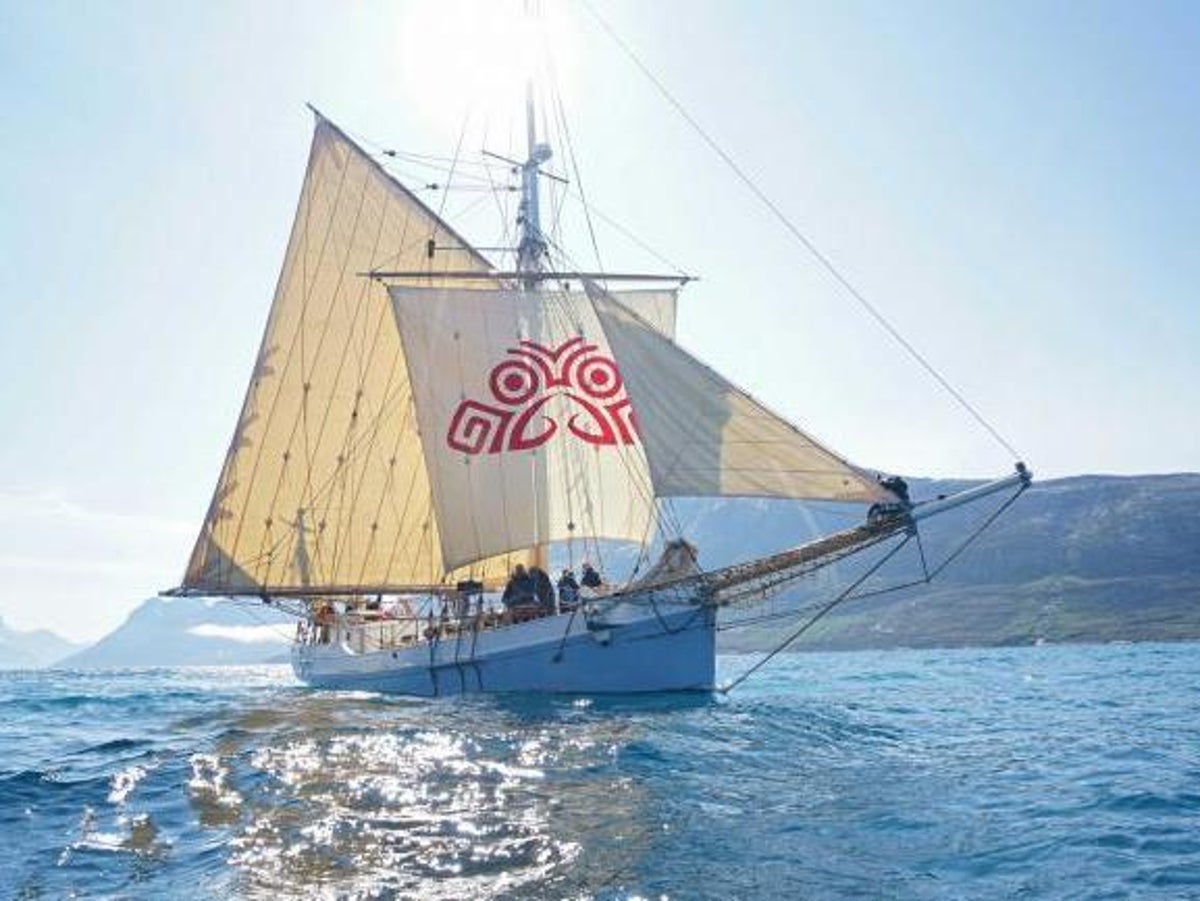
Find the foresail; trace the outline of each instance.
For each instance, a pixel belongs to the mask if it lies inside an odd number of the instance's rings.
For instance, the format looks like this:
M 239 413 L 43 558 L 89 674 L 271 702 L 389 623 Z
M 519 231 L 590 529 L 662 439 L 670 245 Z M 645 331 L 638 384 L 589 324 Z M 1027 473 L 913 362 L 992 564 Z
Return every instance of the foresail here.
M 892 499 L 874 479 L 771 411 L 659 333 L 651 324 L 613 295 L 590 283 L 588 291 L 612 352 L 619 363 L 636 416 L 656 496 L 756 496 L 866 502 Z
M 618 368 L 587 296 L 553 291 L 442 289 L 395 286 L 390 290 L 412 382 L 427 467 L 430 473 L 443 560 L 452 568 L 515 549 L 573 539 L 613 538 L 642 542 L 653 525 L 653 494 L 647 464 Z M 656 323 L 645 327 L 674 333 L 674 292 L 643 292 L 625 297 Z
M 358 274 L 381 266 L 411 270 L 486 270 L 489 263 L 328 121 L 318 118 L 300 202 L 256 366 L 215 493 L 184 578 L 185 588 L 211 592 L 266 592 L 273 588 L 426 584 L 440 581 L 445 573 L 428 477 L 416 427 L 407 368 L 385 287 Z M 520 557 L 486 562 L 475 568 L 475 575 L 495 578 Z M 436 262 L 427 257 L 427 242 L 437 246 Z

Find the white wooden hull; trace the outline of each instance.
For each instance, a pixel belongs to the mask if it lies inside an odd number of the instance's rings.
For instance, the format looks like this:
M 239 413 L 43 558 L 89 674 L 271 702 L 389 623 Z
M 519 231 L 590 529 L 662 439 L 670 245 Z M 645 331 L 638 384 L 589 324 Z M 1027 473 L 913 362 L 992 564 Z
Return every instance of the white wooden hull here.
M 645 604 L 620 604 L 588 622 L 582 615 L 563 614 L 402 648 L 356 652 L 351 641 L 293 645 L 292 664 L 299 679 L 315 687 L 348 690 L 366 690 L 425 696 L 481 692 L 603 693 L 712 690 L 715 678 L 715 612 L 711 607 L 694 604 L 659 605 L 656 611 Z

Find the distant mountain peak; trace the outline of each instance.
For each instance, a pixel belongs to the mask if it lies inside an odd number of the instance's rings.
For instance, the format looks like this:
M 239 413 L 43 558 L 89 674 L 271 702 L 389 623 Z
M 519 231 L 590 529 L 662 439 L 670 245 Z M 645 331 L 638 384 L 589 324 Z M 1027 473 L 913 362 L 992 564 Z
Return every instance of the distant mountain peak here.
M 130 614 L 122 625 L 94 645 L 67 658 L 62 664 L 74 668 L 110 668 L 114 667 L 243 664 L 271 662 L 285 656 L 294 627 L 294 619 L 269 606 L 218 598 L 174 598 L 152 597 L 144 601 Z
M 48 630 L 42 629 L 27 631 L 11 629 L 0 616 L 0 669 L 35 669 L 51 666 L 79 649 L 81 645 L 69 641 Z

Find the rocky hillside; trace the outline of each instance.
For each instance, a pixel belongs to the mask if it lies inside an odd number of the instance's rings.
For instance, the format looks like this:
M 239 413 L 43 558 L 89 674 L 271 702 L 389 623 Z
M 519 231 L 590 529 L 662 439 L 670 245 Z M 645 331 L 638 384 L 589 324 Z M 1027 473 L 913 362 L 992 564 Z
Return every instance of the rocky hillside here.
M 839 648 L 919 647 L 1077 641 L 1200 639 L 1200 473 L 1133 477 L 1087 476 L 1037 483 L 931 584 L 844 604 L 803 638 L 804 647 Z M 931 566 L 951 552 L 989 507 L 982 501 L 980 510 L 967 510 L 923 523 L 922 538 Z M 791 623 L 725 632 L 729 650 L 770 646 L 795 627 Z M 907 552 L 887 570 L 892 584 L 921 574 L 918 555 Z M 959 488 L 968 483 L 915 482 L 913 494 L 918 499 Z M 844 566 L 839 574 L 843 583 L 857 571 Z M 872 581 L 871 588 L 885 587 L 887 578 Z M 827 596 L 832 585 L 828 582 L 818 587 Z

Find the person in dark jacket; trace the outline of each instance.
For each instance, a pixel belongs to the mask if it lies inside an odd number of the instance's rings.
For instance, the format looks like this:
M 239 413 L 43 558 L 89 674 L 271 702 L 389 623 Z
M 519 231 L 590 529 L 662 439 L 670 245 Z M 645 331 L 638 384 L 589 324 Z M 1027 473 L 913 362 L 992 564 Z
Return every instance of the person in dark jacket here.
M 564 569 L 558 581 L 557 586 L 560 605 L 560 609 L 567 611 L 573 610 L 578 601 L 579 595 L 579 585 L 571 569 Z
M 589 562 L 584 562 L 582 566 L 582 573 L 581 582 L 582 586 L 593 589 L 600 587 L 604 583 L 599 573 L 593 568 Z
M 899 502 L 907 506 L 911 504 L 907 482 L 901 476 L 895 475 L 880 480 L 881 486 L 889 491 L 896 496 Z
M 507 584 L 502 597 L 502 602 L 507 609 L 517 606 L 532 604 L 536 597 L 536 588 L 534 580 L 523 564 L 517 564 Z
M 555 592 L 553 583 L 547 573 L 539 567 L 535 566 L 529 568 L 529 576 L 533 585 L 534 598 L 539 606 L 545 610 L 553 611 L 555 604 Z

